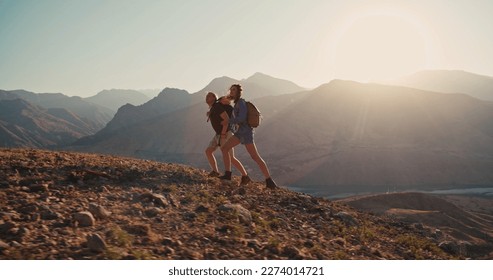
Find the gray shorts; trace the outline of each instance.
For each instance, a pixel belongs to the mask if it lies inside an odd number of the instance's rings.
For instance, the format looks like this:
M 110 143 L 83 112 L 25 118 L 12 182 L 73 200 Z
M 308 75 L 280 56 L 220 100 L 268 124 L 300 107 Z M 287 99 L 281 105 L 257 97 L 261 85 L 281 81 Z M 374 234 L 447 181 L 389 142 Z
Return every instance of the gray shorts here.
M 208 148 L 216 149 L 222 145 L 230 139 L 233 135 L 231 131 L 228 131 L 226 134 L 226 138 L 221 143 L 221 135 L 215 135 L 211 140 L 209 144 Z

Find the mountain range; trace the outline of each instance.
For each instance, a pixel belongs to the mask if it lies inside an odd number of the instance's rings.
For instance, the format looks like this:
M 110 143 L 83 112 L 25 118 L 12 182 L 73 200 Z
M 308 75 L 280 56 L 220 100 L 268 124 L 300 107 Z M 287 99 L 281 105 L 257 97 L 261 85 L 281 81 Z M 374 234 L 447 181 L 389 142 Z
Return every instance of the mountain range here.
M 32 104 L 22 99 L 14 99 L 12 100 L 0 100 L 0 142 L 3 147 L 20 147 L 43 148 L 53 148 L 62 145 L 67 145 L 84 136 L 97 131 L 89 124 L 66 109 L 56 108 L 46 109 Z
M 393 84 L 405 86 L 432 91 L 447 93 L 463 93 L 484 100 L 493 101 L 493 77 L 475 74 L 460 70 L 427 70 L 425 71 L 421 71 L 394 81 Z
M 86 101 L 80 97 L 74 96 L 73 98 L 60 93 L 35 93 L 23 90 L 14 90 L 10 91 L 0 90 L 0 100 L 22 99 L 34 105 L 48 109 L 55 108 L 62 108 L 67 110 L 78 116 L 93 127 L 96 131 L 104 127 L 111 119 L 114 113 L 111 109 Z
M 35 93 L 22 90 L 5 91 L 0 89 L 0 101 L 3 111 L 1 122 L 2 128 L 0 133 L 1 145 L 5 147 L 25 147 L 50 148 L 67 145 L 82 137 L 92 135 L 104 128 L 113 117 L 117 109 L 122 105 L 130 103 L 138 105 L 151 99 L 139 91 L 131 90 L 105 90 L 92 97 L 85 98 L 71 97 L 58 93 Z
M 122 106 L 126 104 L 140 105 L 150 100 L 151 98 L 141 92 L 134 90 L 114 89 L 109 90 L 104 90 L 95 95 L 90 97 L 84 98 L 84 100 L 110 109 L 115 112 Z
M 493 182 L 493 110 L 493 103 L 484 96 L 478 100 L 473 84 L 487 85 L 491 78 L 470 73 L 453 71 L 418 72 L 417 76 L 451 76 L 441 80 L 435 79 L 444 92 L 448 87 L 453 93 L 437 92 L 438 88 L 426 90 L 402 86 L 335 80 L 311 90 L 303 88 L 291 82 L 259 73 L 242 80 L 225 77 L 216 78 L 200 91 L 191 94 L 185 90 L 166 88 L 157 96 L 141 105 L 124 104 L 102 130 L 79 139 L 69 148 L 74 150 L 122 155 L 163 161 L 185 163 L 208 169 L 203 151 L 214 132 L 204 117 L 208 108 L 204 101 L 206 91 L 212 91 L 224 95 L 232 83 L 242 83 L 245 99 L 254 101 L 262 113 L 263 123 L 256 131 L 256 144 L 277 181 L 294 189 L 323 196 L 345 193 L 380 192 L 390 189 L 431 189 L 478 186 L 491 186 Z M 236 153 L 256 180 L 262 179 L 255 164 L 245 152 L 243 147 L 239 146 Z M 454 85 L 465 85 L 453 91 Z M 487 92 L 487 86 L 481 86 L 482 91 Z
M 260 73 L 256 73 L 247 79 L 238 80 L 228 77 L 222 77 L 214 79 L 204 88 L 197 92 L 190 94 L 188 91 L 174 88 L 166 88 L 156 97 L 142 105 L 136 106 L 129 104 L 120 107 L 113 119 L 100 131 L 96 135 L 86 138 L 80 140 L 77 144 L 83 144 L 87 145 L 95 141 L 109 137 L 113 132 L 119 129 L 126 129 L 135 124 L 172 112 L 199 104 L 205 104 L 205 94 L 210 91 L 214 92 L 220 96 L 225 95 L 232 84 L 241 83 L 243 88 L 250 93 L 248 99 L 254 99 L 263 96 L 276 96 L 284 94 L 302 91 L 305 89 L 289 81 L 276 78 Z
M 264 122 L 256 131 L 256 142 L 261 154 L 268 163 L 272 172 L 281 183 L 303 191 L 324 195 L 345 192 L 386 191 L 390 186 L 407 189 L 427 189 L 466 186 L 490 186 L 493 181 L 493 122 L 493 106 L 491 102 L 480 100 L 464 94 L 447 94 L 389 85 L 365 84 L 348 81 L 335 80 L 316 89 L 252 99 L 262 112 Z M 191 105 L 161 114 L 156 113 L 131 125 L 116 129 L 99 138 L 85 138 L 86 142 L 81 141 L 77 150 L 115 154 L 166 161 L 188 163 L 207 169 L 203 150 L 212 134 L 211 128 L 205 121 L 206 104 L 201 101 Z M 257 172 L 257 167 L 239 146 L 238 154 L 250 172 Z M 222 78 L 212 81 L 218 83 L 224 79 L 228 85 L 232 81 Z M 249 91 L 245 90 L 245 98 L 250 99 Z M 120 119 L 121 123 L 127 124 L 131 122 Z M 151 106 L 152 100 L 142 106 Z

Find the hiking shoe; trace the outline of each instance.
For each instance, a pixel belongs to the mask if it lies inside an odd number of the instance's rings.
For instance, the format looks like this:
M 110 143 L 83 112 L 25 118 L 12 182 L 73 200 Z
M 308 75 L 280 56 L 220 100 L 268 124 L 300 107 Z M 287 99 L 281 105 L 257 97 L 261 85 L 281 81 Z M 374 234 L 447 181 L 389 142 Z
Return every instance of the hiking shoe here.
M 225 174 L 224 175 L 219 177 L 221 180 L 231 180 L 231 178 L 232 172 L 230 171 L 225 171 Z
M 252 182 L 252 181 L 248 175 L 244 176 L 242 176 L 241 179 L 240 186 L 242 185 L 246 185 L 251 182 Z
M 274 189 L 278 188 L 277 184 L 273 181 L 273 179 L 269 177 L 270 178 L 266 179 L 266 187 L 270 189 Z
M 206 176 L 211 177 L 218 177 L 221 175 L 219 173 L 213 170 L 214 171 L 212 171 Z

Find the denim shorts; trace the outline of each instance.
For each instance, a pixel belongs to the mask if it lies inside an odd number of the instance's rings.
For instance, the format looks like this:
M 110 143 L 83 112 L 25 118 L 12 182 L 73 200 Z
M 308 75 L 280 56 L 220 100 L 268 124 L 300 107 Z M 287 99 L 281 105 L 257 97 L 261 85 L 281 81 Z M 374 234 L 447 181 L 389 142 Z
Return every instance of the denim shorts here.
M 241 144 L 252 144 L 253 142 L 253 129 L 249 128 L 247 129 L 241 129 L 233 134 L 233 135 L 239 139 Z

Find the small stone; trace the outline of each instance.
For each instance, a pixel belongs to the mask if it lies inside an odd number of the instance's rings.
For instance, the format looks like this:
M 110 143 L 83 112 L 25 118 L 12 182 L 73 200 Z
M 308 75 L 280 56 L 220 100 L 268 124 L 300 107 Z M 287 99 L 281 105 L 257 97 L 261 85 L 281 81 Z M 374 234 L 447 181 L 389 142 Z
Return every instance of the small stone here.
M 341 246 L 345 246 L 346 244 L 346 243 L 345 239 L 344 239 L 340 237 L 333 239 L 328 242 L 333 243 L 340 245 Z
M 55 212 L 51 210 L 46 210 L 42 212 L 41 213 L 41 219 L 46 220 L 53 220 L 57 219 L 61 217 L 61 215 L 56 212 Z
M 237 214 L 238 216 L 239 221 L 244 224 L 249 225 L 252 223 L 252 219 L 251 212 L 243 207 L 239 204 L 225 204 L 218 207 L 218 210 L 222 212 L 233 212 Z
M 197 214 L 193 212 L 187 212 L 183 214 L 183 219 L 189 221 L 191 221 L 195 219 L 196 217 L 197 219 Z
M 6 243 L 0 240 L 0 252 L 4 250 L 9 248 L 10 246 Z
M 200 213 L 205 213 L 209 212 L 209 208 L 203 205 L 199 205 L 195 210 L 195 212 Z
M 249 248 L 260 249 L 261 245 L 259 241 L 256 239 L 245 239 L 244 241 Z
M 18 224 L 17 224 L 13 222 L 5 222 L 7 223 L 0 224 L 0 233 L 6 233 L 13 229 L 18 227 Z
M 28 228 L 24 227 L 22 227 L 18 230 L 17 235 L 19 235 L 20 237 L 24 237 L 28 235 L 29 235 L 30 232 Z
M 174 243 L 173 239 L 169 238 L 165 238 L 161 241 L 162 245 L 169 246 L 173 244 Z
M 12 212 L 0 212 L 0 218 L 1 218 L 5 221 L 9 221 L 16 220 L 20 219 L 20 214 L 14 211 L 10 211 Z
M 35 222 L 39 221 L 41 217 L 39 213 L 36 213 L 31 216 L 31 221 Z
M 78 224 L 80 226 L 85 227 L 90 226 L 94 226 L 95 224 L 95 220 L 91 212 L 84 211 L 86 212 L 79 212 L 74 215 L 74 219 Z
M 246 193 L 247 193 L 245 188 L 243 187 L 242 187 L 238 190 L 238 194 L 244 196 L 242 195 L 246 195 Z
M 148 236 L 152 234 L 152 230 L 149 224 L 131 224 L 131 225 L 127 225 L 125 228 L 126 231 L 132 234 L 137 235 L 144 236 Z
M 349 213 L 345 212 L 340 212 L 334 215 L 342 221 L 347 225 L 350 226 L 358 226 L 359 224 L 357 220 L 352 216 Z
M 161 213 L 162 213 L 163 210 L 161 208 L 153 207 L 149 209 L 146 209 L 144 212 L 144 213 L 146 216 L 151 217 L 155 217 Z
M 167 194 L 166 196 L 168 201 L 172 207 L 178 208 L 180 206 L 179 201 L 173 194 Z
M 138 198 L 139 201 L 144 202 L 153 202 L 155 206 L 166 208 L 169 204 L 168 200 L 163 196 L 158 194 L 148 193 L 143 193 L 145 194 L 141 194 Z
M 290 259 L 301 259 L 302 257 L 300 252 L 296 247 L 287 245 L 289 246 L 287 246 L 283 247 L 281 253 L 282 255 L 287 257 Z
M 11 246 L 15 248 L 19 248 L 22 247 L 22 243 L 21 245 L 20 243 L 16 241 L 12 241 L 10 244 Z
M 87 236 L 87 245 L 90 250 L 97 253 L 100 253 L 105 251 L 107 247 L 105 242 L 102 237 L 98 234 L 91 234 Z
M 32 192 L 48 192 L 49 190 L 49 185 L 47 184 L 34 184 L 29 186 L 29 191 Z
M 315 244 L 310 240 L 306 240 L 308 241 L 305 241 L 303 245 L 308 248 L 311 248 L 315 246 Z
M 95 218 L 101 219 L 105 219 L 109 217 L 111 214 L 112 213 L 108 211 L 102 206 L 94 203 L 90 203 L 89 206 L 89 212 L 91 212 Z
M 25 214 L 30 214 L 35 212 L 38 211 L 38 207 L 34 204 L 33 204 L 26 206 L 19 209 L 19 212 Z

